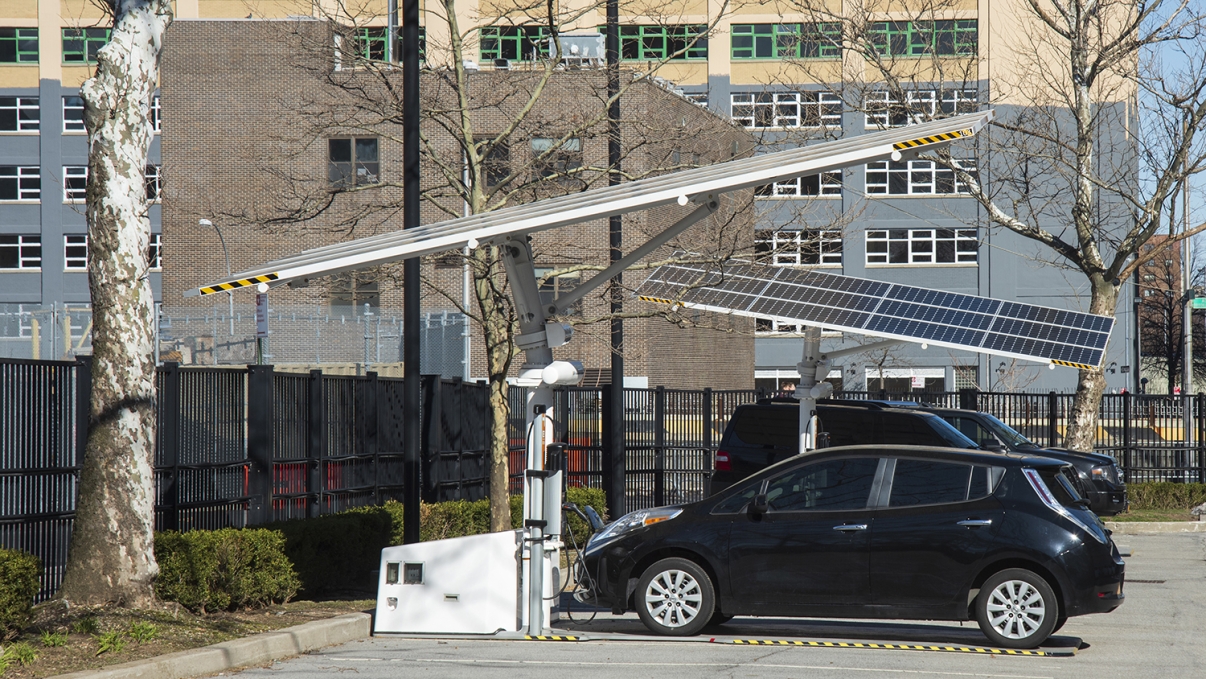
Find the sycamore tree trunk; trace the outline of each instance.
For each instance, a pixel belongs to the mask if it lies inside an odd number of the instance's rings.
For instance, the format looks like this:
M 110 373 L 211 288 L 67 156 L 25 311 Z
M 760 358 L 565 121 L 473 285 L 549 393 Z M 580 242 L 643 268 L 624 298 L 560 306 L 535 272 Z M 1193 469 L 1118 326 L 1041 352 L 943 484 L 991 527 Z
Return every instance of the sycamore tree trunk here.
M 495 532 L 512 530 L 509 486 L 510 482 L 509 393 L 507 377 L 512 361 L 511 316 L 505 297 L 505 286 L 499 273 L 497 247 L 484 247 L 476 248 L 471 256 L 471 265 L 474 272 L 474 291 L 482 321 L 489 389 L 489 406 L 491 414 L 490 457 L 490 531 Z
M 1100 366 L 1091 370 L 1080 370 L 1076 392 L 1071 412 L 1068 416 L 1068 428 L 1065 440 L 1065 447 L 1075 450 L 1084 451 L 1094 450 L 1098 425 L 1099 408 L 1106 384 L 1103 367 Z M 1113 316 L 1116 308 L 1118 289 L 1109 281 L 1099 276 L 1090 278 L 1092 287 L 1089 313 Z
M 147 253 L 151 229 L 147 212 L 145 165 L 153 133 L 148 115 L 152 94 L 157 85 L 163 35 L 173 16 L 169 0 L 115 0 L 112 41 L 99 52 L 97 72 L 81 87 L 89 145 L 89 179 L 86 209 L 89 232 L 89 279 L 93 317 L 92 395 L 89 429 L 69 557 L 60 595 L 69 602 L 85 604 L 113 603 L 143 608 L 154 602 L 153 583 L 159 571 L 153 553 L 153 466 L 155 430 L 154 300 L 148 276 Z

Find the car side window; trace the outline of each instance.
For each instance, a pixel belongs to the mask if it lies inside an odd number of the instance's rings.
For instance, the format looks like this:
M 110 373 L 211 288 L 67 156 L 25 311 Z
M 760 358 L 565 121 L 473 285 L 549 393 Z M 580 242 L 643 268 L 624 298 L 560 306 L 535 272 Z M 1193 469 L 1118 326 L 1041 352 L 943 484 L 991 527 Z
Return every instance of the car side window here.
M 730 496 L 714 507 L 711 512 L 713 514 L 735 514 L 739 512 L 756 496 L 763 486 L 764 481 L 761 480 L 747 486 L 733 495 Z
M 798 446 L 799 427 L 798 420 L 798 410 L 782 406 L 744 408 L 734 419 L 734 434 L 742 442 L 749 445 L 782 448 L 793 448 Z
M 899 459 L 896 464 L 889 503 L 889 507 L 899 507 L 960 502 L 967 500 L 973 479 L 972 465 L 935 461 Z M 987 475 L 980 473 L 984 480 L 977 491 L 982 496 L 987 494 Z
M 981 446 L 990 445 L 994 445 L 999 443 L 995 436 L 987 429 L 971 418 L 963 417 L 952 417 L 948 421 L 958 429 L 963 434 Z
M 878 464 L 878 458 L 852 458 L 819 462 L 794 469 L 770 480 L 766 492 L 769 508 L 774 511 L 833 510 L 865 508 Z
M 941 446 L 945 447 L 947 443 L 938 436 L 932 428 L 927 425 L 923 418 L 901 413 L 882 413 L 882 423 L 883 441 L 887 443 L 906 445 L 920 445 Z

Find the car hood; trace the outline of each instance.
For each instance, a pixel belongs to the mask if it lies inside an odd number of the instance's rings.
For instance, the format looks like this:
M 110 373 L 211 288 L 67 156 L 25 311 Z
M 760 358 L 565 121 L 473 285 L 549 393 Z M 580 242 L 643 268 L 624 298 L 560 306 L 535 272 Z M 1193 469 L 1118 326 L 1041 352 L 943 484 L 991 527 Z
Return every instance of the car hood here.
M 1043 448 L 1041 449 L 1028 449 L 1019 452 L 1024 452 L 1029 455 L 1044 456 L 1066 461 L 1074 464 L 1078 462 L 1095 465 L 1106 465 L 1115 463 L 1114 459 L 1106 455 L 1095 453 L 1083 452 L 1060 448 Z

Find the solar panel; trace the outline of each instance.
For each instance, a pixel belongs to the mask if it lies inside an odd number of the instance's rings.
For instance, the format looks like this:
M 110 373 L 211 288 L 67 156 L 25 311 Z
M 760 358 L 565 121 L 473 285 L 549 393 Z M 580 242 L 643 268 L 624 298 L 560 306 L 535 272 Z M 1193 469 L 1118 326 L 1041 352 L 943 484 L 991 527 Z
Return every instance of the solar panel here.
M 1114 319 L 1097 315 L 801 269 L 736 262 L 717 270 L 695 265 L 670 264 L 659 267 L 635 290 L 641 300 L 804 325 L 818 326 L 865 335 L 918 342 L 1086 369 L 1101 366 Z

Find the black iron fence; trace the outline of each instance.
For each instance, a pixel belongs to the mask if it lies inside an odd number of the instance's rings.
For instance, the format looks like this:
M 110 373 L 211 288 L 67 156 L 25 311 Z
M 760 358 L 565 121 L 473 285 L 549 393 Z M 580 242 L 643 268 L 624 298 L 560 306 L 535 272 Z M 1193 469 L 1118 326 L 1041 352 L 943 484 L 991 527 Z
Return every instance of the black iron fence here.
M 317 370 L 304 374 L 276 373 L 271 366 L 183 369 L 169 362 L 158 371 L 158 436 L 155 460 L 155 529 L 231 528 L 316 515 L 402 498 L 404 417 L 401 379 L 325 375 Z M 87 433 L 90 384 L 90 363 L 0 359 L 0 546 L 33 552 L 43 560 L 41 600 L 52 595 L 61 581 L 75 510 L 76 490 Z M 429 501 L 485 498 L 489 421 L 485 386 L 424 375 L 421 420 L 422 499 Z

